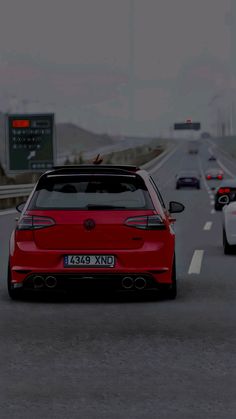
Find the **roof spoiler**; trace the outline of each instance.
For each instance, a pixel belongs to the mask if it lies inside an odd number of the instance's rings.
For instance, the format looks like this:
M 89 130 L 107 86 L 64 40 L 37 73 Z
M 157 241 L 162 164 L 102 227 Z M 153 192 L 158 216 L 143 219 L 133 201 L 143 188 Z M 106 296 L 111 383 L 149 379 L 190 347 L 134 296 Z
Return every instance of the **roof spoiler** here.
M 141 169 L 137 166 L 133 165 L 123 165 L 103 164 L 81 164 L 79 165 L 57 165 L 53 167 L 53 171 L 56 170 L 62 170 L 66 172 L 68 172 L 74 170 L 89 170 L 100 171 L 104 170 L 120 169 L 122 170 L 135 172 Z

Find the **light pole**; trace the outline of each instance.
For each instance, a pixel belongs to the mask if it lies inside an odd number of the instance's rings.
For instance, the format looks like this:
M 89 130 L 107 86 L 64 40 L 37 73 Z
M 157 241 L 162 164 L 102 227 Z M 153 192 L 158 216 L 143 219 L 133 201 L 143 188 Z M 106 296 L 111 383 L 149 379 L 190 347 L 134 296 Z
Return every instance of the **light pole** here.
M 129 0 L 129 94 L 128 98 L 129 102 L 129 106 L 128 110 L 129 114 L 129 128 L 131 133 L 133 129 L 133 125 L 135 117 L 135 100 L 134 93 L 135 85 L 134 87 L 135 82 L 134 77 L 135 79 L 135 50 L 134 29 L 135 28 L 134 21 L 134 0 Z
M 222 100 L 224 96 L 224 92 L 219 92 L 213 96 L 208 103 L 209 108 L 214 110 L 214 114 L 216 115 L 216 135 L 219 136 L 224 136 L 226 127 L 226 121 L 224 109 L 223 109 L 221 100 Z

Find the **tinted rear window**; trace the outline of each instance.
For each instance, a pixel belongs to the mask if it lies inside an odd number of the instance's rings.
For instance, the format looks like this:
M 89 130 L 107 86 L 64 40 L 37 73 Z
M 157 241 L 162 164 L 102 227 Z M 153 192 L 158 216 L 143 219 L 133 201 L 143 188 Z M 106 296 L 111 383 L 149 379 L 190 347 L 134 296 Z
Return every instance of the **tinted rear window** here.
M 38 185 L 34 196 L 30 204 L 30 209 L 79 209 L 83 210 L 104 209 L 152 209 L 153 206 L 146 187 L 142 179 L 138 176 L 94 175 L 96 176 L 84 175 L 73 176 L 54 176 L 45 178 L 40 181 Z
M 199 175 L 197 173 L 193 172 L 184 172 L 180 173 L 178 177 L 181 178 L 197 178 Z

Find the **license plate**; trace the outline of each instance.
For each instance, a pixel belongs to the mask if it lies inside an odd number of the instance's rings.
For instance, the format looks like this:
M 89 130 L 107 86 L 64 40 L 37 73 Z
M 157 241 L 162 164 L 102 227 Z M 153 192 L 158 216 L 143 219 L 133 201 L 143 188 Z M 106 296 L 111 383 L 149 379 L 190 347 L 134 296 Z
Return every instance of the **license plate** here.
M 87 266 L 94 267 L 114 267 L 115 265 L 115 257 L 112 255 L 67 255 L 65 256 L 64 257 L 64 266 L 67 267 L 77 266 L 78 267 L 83 267 Z

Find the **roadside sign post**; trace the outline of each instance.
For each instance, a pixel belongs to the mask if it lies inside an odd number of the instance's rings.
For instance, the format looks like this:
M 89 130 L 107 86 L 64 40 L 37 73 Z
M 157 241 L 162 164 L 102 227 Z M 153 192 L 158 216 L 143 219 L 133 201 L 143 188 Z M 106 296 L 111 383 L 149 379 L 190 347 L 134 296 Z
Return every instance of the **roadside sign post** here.
M 54 166 L 55 139 L 54 118 L 54 114 L 8 114 L 6 120 L 6 134 L 7 164 L 8 172 L 41 172 L 51 168 Z

